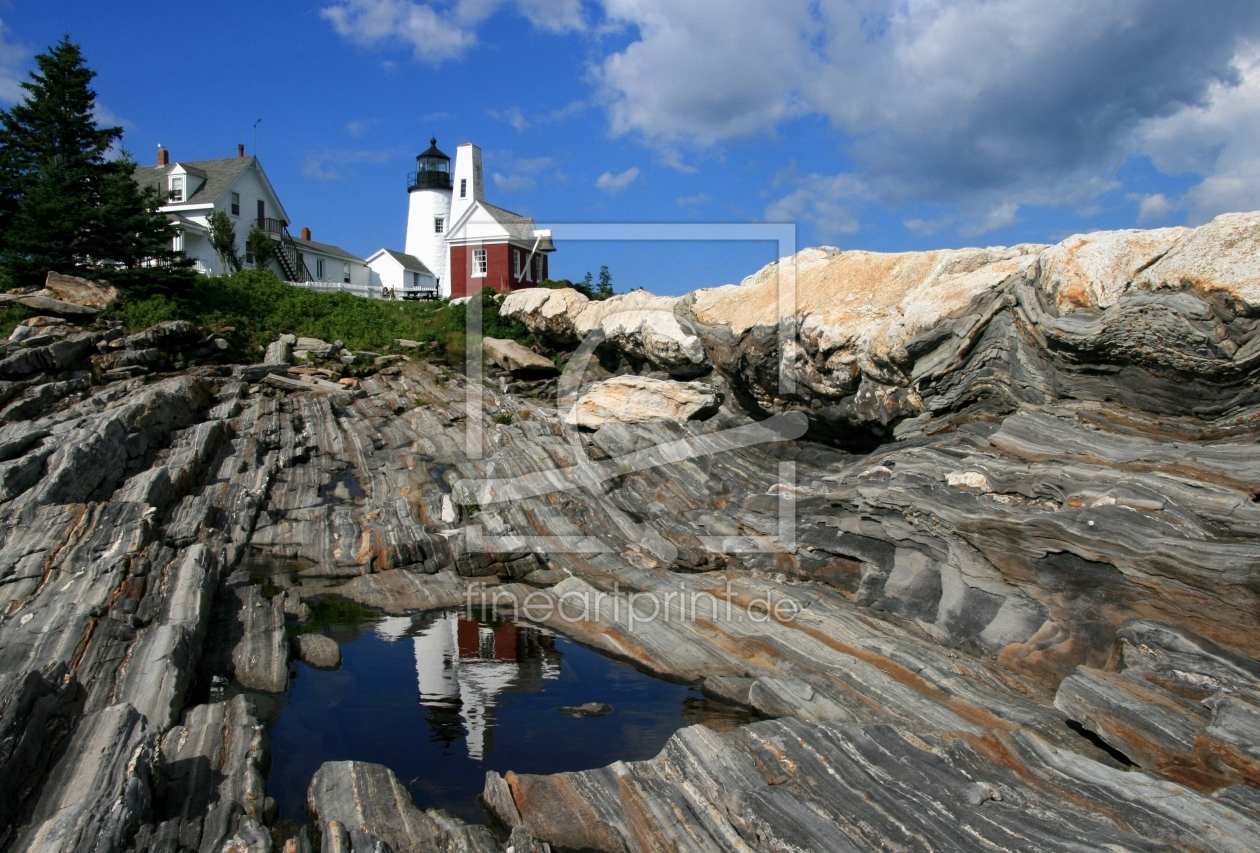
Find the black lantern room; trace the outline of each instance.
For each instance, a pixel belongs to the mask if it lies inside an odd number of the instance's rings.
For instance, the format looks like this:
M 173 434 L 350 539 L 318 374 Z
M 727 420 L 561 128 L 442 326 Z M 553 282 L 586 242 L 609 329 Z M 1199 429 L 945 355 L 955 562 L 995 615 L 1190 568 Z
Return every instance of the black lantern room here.
M 436 139 L 431 137 L 431 144 L 429 148 L 417 156 L 417 171 L 409 175 L 409 191 L 424 189 L 451 189 L 450 158 L 436 147 Z

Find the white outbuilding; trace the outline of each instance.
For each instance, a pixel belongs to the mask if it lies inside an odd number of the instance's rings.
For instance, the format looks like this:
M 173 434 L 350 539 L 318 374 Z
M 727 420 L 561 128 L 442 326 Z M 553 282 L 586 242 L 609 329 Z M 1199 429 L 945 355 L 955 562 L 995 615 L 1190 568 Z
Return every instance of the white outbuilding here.
M 438 281 L 433 272 L 419 259 L 412 255 L 387 249 L 380 249 L 366 260 L 366 264 L 370 271 L 372 286 L 380 291 L 384 298 L 416 299 L 423 298 L 436 298 L 438 294 Z

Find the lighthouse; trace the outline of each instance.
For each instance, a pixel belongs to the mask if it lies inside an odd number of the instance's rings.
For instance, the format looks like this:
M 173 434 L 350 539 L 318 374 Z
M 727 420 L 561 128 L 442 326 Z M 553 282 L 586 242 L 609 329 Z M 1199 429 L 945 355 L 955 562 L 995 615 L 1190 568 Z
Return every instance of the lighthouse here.
M 452 298 L 471 296 L 489 287 L 499 293 L 535 286 L 548 279 L 548 255 L 556 250 L 549 230 L 537 230 L 533 220 L 491 204 L 485 198 L 481 148 L 470 142 L 458 146 L 454 163 L 438 147 L 433 137 L 429 148 L 416 157 L 417 169 L 408 176 L 409 207 L 404 254 L 382 249 L 367 262 L 383 286 L 401 276 L 403 298 L 422 298 L 422 292 Z
M 417 170 L 409 176 L 408 184 L 409 202 L 405 249 L 405 253 L 418 259 L 436 276 L 439 290 L 449 296 L 450 286 L 447 271 L 447 250 L 446 235 L 451 226 L 452 192 L 451 159 L 436 147 L 436 139 L 431 137 L 431 146 L 417 157 Z

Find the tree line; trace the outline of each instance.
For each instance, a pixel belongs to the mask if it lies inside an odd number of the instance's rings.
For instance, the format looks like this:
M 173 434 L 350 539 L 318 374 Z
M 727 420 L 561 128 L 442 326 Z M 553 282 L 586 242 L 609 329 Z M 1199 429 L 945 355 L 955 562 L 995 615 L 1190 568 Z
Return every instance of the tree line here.
M 190 261 L 174 248 L 177 228 L 159 209 L 167 200 L 157 187 L 140 187 L 133 178 L 136 162 L 121 146 L 123 128 L 98 125 L 95 92 L 90 85 L 96 73 L 87 67 L 80 48 L 66 37 L 36 58 L 37 67 L 21 85 L 26 93 L 25 100 L 0 113 L 0 287 L 41 286 L 48 271 L 105 280 L 130 291 L 173 291 L 195 280 Z

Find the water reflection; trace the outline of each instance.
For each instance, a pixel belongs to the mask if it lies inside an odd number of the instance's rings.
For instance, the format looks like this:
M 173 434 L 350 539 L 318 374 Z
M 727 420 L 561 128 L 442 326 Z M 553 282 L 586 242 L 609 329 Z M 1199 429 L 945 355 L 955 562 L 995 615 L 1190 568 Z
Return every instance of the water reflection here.
M 556 680 L 560 673 L 560 657 L 553 637 L 533 628 L 491 618 L 474 619 L 463 613 L 439 613 L 428 626 L 412 632 L 420 703 L 429 709 L 428 720 L 435 739 L 448 745 L 464 737 L 469 758 L 479 761 L 491 750 L 495 723 L 495 711 L 503 695 L 541 690 L 545 680 Z
M 267 792 L 278 801 L 282 818 L 302 819 L 306 788 L 322 762 L 349 759 L 385 764 L 394 771 L 421 807 L 440 806 L 471 822 L 485 820 L 477 800 L 487 772 L 555 773 L 603 766 L 618 761 L 653 757 L 677 728 L 698 722 L 726 729 L 747 721 L 746 713 L 715 704 L 687 686 L 661 681 L 548 632 L 484 614 L 449 612 L 382 618 L 371 623 L 328 627 L 325 632 L 341 644 L 343 663 L 338 670 L 316 670 L 297 662 L 285 706 L 272 726 L 272 762 Z M 557 707 L 595 701 L 613 705 L 614 713 L 598 718 L 576 718 L 556 712 Z

